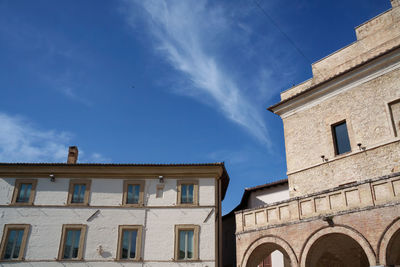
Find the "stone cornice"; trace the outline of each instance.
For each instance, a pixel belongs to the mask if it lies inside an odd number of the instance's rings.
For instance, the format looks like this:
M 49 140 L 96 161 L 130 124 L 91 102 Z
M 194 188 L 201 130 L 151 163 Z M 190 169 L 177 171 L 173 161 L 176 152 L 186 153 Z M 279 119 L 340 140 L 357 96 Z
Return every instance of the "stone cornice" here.
M 216 178 L 220 178 L 225 170 L 223 164 L 217 165 L 146 165 L 90 164 L 42 164 L 26 163 L 22 164 L 14 163 L 0 163 L 0 177 L 4 178 L 9 177 L 20 178 L 24 177 L 49 178 L 50 173 L 57 177 L 61 177 L 74 178 L 78 177 L 99 178 L 137 178 L 139 177 L 144 179 L 149 178 L 157 178 L 161 175 L 167 178 L 179 177 Z

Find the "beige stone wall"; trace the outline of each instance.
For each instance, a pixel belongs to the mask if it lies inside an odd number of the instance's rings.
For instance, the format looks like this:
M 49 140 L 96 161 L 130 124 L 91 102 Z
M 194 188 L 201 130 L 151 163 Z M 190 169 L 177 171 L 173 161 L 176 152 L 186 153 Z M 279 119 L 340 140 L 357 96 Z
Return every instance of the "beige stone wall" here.
M 288 173 L 291 197 L 314 192 L 333 187 L 349 182 L 376 177 L 389 173 L 392 169 L 400 164 L 400 154 L 399 144 L 395 143 L 391 145 L 380 147 L 381 145 L 397 140 L 391 119 L 388 103 L 400 98 L 400 69 L 397 69 L 334 96 L 311 107 L 299 111 L 283 119 Z M 335 155 L 334 143 L 332 135 L 331 125 L 346 119 L 352 152 L 342 155 Z M 362 153 L 357 145 L 359 143 L 366 148 Z M 325 156 L 328 161 L 323 163 L 321 155 Z
M 343 184 L 360 181 L 369 178 L 377 177 L 391 173 L 399 170 L 400 164 L 400 141 L 396 141 L 396 142 L 381 146 L 364 152 L 360 152 L 328 163 L 322 164 L 316 167 L 292 174 L 290 176 L 291 197 L 304 195 L 331 188 L 336 187 Z

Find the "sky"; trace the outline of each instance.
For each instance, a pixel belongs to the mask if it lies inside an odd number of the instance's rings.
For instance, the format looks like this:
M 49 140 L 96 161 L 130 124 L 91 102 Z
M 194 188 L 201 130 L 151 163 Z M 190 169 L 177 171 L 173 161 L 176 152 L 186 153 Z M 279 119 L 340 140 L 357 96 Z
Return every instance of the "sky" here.
M 239 203 L 245 188 L 287 178 L 283 128 L 280 118 L 265 109 L 281 100 L 279 93 L 311 77 L 311 63 L 355 41 L 354 27 L 390 8 L 390 0 L 343 0 L 331 1 L 309 0 L 221 0 L 217 1 L 197 0 L 62 0 L 0 0 L 0 162 L 66 162 L 68 146 L 75 145 L 79 147 L 79 163 L 191 163 L 224 162 L 230 178 L 230 183 L 223 205 L 223 214 L 227 213 Z

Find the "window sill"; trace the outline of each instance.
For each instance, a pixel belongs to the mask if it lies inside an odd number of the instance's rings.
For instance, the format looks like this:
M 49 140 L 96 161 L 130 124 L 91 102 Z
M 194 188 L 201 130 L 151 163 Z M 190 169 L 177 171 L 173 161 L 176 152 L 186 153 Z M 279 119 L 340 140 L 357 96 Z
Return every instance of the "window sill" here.
M 74 259 L 57 259 L 57 261 L 62 262 L 71 262 L 84 261 L 84 259 L 82 258 L 78 258 Z
M 195 259 L 174 259 L 175 262 L 201 262 L 201 260 L 197 258 Z
M 89 206 L 89 203 L 66 203 L 68 204 L 64 204 L 67 206 Z
M 144 261 L 140 258 L 138 259 L 116 259 L 113 261 L 120 262 L 140 262 Z
M 179 203 L 175 206 L 188 207 L 192 207 L 199 206 L 199 204 L 197 203 Z
M 32 203 L 26 202 L 22 203 L 14 202 L 16 203 L 11 203 L 8 205 L 13 206 L 34 206 L 34 204 Z
M 141 208 L 145 206 L 141 203 L 139 204 L 123 204 L 120 206 L 127 207 L 132 207 Z
M 351 150 L 340 154 L 335 154 L 334 159 L 341 159 L 339 158 L 344 157 L 351 154 L 353 151 Z
M 9 263 L 14 262 L 18 262 L 25 261 L 25 258 L 19 258 L 15 259 L 1 259 L 0 262 L 3 262 L 1 263 L 6 262 L 11 262 Z

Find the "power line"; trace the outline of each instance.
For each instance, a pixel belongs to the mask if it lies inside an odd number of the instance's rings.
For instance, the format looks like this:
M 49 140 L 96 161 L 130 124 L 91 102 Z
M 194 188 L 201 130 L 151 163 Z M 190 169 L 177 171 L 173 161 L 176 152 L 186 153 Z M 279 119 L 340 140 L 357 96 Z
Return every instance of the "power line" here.
M 278 24 L 268 13 L 256 0 L 253 0 L 254 3 L 260 10 L 271 22 L 279 31 L 282 35 L 286 37 L 286 38 L 292 45 L 302 57 L 304 57 L 311 66 L 312 62 L 302 51 L 296 44 L 281 28 Z M 319 71 L 315 68 L 316 71 L 323 77 L 324 77 Z

